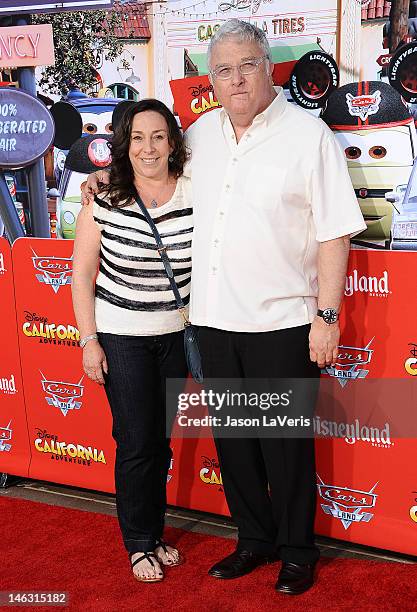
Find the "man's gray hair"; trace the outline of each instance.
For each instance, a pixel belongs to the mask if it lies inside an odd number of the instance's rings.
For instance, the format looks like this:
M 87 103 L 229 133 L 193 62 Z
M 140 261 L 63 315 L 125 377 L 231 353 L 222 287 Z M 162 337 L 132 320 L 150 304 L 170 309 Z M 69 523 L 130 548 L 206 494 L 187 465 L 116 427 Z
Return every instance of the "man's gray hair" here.
M 262 30 L 253 24 L 236 18 L 234 18 L 225 22 L 214 34 L 210 41 L 207 52 L 207 63 L 210 69 L 211 56 L 214 46 L 218 43 L 232 37 L 236 38 L 241 42 L 256 42 L 263 51 L 265 56 L 272 62 L 272 56 L 269 44 L 265 34 Z

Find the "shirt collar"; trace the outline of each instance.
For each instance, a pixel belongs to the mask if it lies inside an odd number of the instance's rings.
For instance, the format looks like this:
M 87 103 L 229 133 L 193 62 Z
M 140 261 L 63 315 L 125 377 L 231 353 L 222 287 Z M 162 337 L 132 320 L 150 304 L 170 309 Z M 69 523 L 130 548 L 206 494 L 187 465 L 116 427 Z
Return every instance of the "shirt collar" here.
M 260 125 L 264 124 L 267 128 L 283 113 L 288 102 L 287 101 L 282 87 L 278 87 L 276 96 L 267 108 L 262 112 L 255 116 L 252 126 Z M 227 118 L 230 120 L 226 111 L 223 106 L 220 111 L 220 117 L 223 127 Z

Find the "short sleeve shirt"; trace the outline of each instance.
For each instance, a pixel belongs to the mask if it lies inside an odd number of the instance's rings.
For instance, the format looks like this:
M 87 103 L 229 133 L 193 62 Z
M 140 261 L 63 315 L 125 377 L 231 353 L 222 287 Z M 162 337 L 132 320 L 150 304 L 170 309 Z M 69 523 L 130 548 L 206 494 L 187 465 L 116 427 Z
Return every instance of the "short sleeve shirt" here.
M 318 118 L 288 102 L 281 88 L 278 95 L 264 112 L 258 115 L 238 143 L 229 118 L 224 109 L 216 109 L 201 117 L 185 134 L 192 153 L 187 171 L 191 177 L 194 208 L 193 271 L 191 289 L 190 315 L 193 324 L 240 332 L 265 332 L 311 323 L 316 313 L 318 288 L 317 265 L 319 243 L 359 232 L 366 228 L 349 176 L 344 155 L 330 129 Z

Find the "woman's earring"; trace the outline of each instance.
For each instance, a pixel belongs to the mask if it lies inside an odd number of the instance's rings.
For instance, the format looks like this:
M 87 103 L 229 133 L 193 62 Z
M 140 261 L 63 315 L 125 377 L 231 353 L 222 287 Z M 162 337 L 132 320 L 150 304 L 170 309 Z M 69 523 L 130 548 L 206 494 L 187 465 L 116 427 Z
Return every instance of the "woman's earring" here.
M 168 158 L 168 160 L 171 164 L 172 163 L 174 159 L 172 155 L 171 154 Z

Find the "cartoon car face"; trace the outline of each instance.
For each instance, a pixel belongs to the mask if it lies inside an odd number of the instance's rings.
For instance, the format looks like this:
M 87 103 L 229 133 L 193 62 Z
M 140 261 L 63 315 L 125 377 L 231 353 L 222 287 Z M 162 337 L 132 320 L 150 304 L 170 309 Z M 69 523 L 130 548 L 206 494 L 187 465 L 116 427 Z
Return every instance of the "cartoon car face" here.
M 392 202 L 387 200 L 385 196 L 388 192 L 399 190 L 408 183 L 416 152 L 416 140 L 414 124 L 411 123 L 394 127 L 379 127 L 374 129 L 358 130 L 335 131 L 335 136 L 345 153 L 349 172 L 367 227 L 358 237 L 361 243 L 369 243 L 376 246 L 389 247 L 395 207 Z
M 111 160 L 108 142 L 113 132 L 112 123 L 112 114 L 114 109 L 120 101 L 114 98 L 110 99 L 82 98 L 71 101 L 71 104 L 60 102 L 62 108 L 58 108 L 55 120 L 58 132 L 65 133 L 63 140 L 68 143 L 68 148 L 60 148 L 58 144 L 54 149 L 55 174 L 60 195 L 57 202 L 58 235 L 63 238 L 74 239 L 76 220 L 81 207 L 81 198 L 80 185 L 91 171 L 109 166 Z M 71 124 L 74 117 L 74 109 L 80 116 L 82 121 L 77 123 L 76 127 Z

